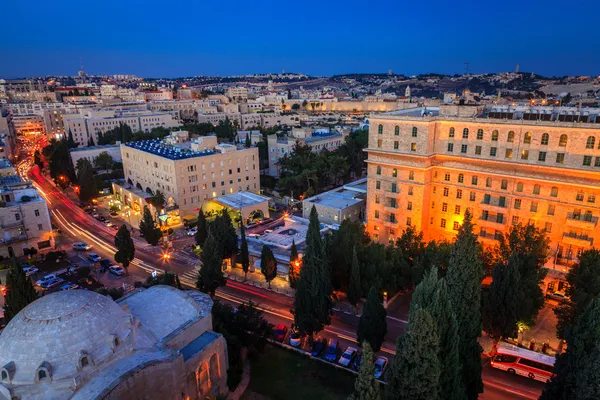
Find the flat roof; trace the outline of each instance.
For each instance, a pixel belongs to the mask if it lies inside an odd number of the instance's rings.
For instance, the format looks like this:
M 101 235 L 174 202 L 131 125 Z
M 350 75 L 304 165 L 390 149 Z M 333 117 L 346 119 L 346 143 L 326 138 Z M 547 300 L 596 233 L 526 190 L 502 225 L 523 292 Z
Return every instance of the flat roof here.
M 357 192 L 363 193 L 367 194 L 367 178 L 363 178 L 349 183 L 342 187 L 349 190 L 353 190 Z
M 308 203 L 317 204 L 337 209 L 343 209 L 362 202 L 365 200 L 361 198 L 357 198 L 358 195 L 357 192 L 345 189 L 342 188 L 336 191 L 327 192 L 310 198 L 305 200 Z
M 70 149 L 70 152 L 84 151 L 91 150 L 103 149 L 112 148 L 116 148 L 120 147 L 120 144 L 108 144 L 106 145 L 98 145 L 83 147 L 81 147 Z
M 210 344 L 216 340 L 220 335 L 212 331 L 206 331 L 198 337 L 187 345 L 182 349 L 180 351 L 183 357 L 184 362 L 191 358 L 194 355 L 200 352 Z
M 504 343 L 499 345 L 497 349 L 497 353 L 501 353 L 514 356 L 521 357 L 525 357 L 532 360 L 548 365 L 554 365 L 555 361 L 555 357 L 549 356 L 545 354 L 539 353 L 509 344 Z
M 392 111 L 383 114 L 405 116 L 420 117 L 426 114 L 433 116 L 440 116 L 440 107 L 416 107 L 414 108 Z
M 217 197 L 212 200 L 224 206 L 236 209 L 238 209 L 241 207 L 256 205 L 269 201 L 269 198 L 261 195 L 245 191 L 235 193 Z
M 160 140 L 147 140 L 145 141 L 129 142 L 122 145 L 148 153 L 172 160 L 179 160 L 205 156 L 215 154 L 215 152 L 210 150 L 197 151 L 168 144 Z

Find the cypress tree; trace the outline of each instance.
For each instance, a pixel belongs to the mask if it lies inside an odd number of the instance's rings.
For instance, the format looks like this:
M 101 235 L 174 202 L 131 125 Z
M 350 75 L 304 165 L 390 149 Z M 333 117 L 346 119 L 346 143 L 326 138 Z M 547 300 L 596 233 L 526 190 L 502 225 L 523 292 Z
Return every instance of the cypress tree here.
M 600 340 L 600 298 L 595 298 L 588 306 L 566 338 L 568 346 L 566 352 L 558 356 L 553 370 L 554 374 L 542 393 L 540 400 L 600 399 L 600 367 L 599 363 L 600 357 L 600 350 L 599 346 Z
M 205 242 L 208 235 L 208 229 L 206 217 L 201 207 L 198 214 L 197 223 L 197 231 L 195 235 L 195 241 L 197 245 L 203 246 Z
M 71 130 L 72 129 L 69 129 L 68 134 L 67 143 L 67 147 L 70 149 L 76 148 L 79 145 L 74 141 L 73 136 Z
M 144 206 L 143 216 L 142 220 L 139 225 L 140 232 L 143 236 L 146 241 L 153 246 L 157 245 L 162 235 L 160 228 L 157 227 L 156 224 L 148 207 Z
M 497 344 L 502 338 L 511 337 L 515 337 L 517 333 L 517 323 L 519 320 L 519 309 L 522 302 L 522 297 L 519 288 L 519 281 L 520 277 L 519 266 L 520 261 L 517 255 L 512 255 L 506 264 L 498 264 L 493 268 L 492 275 L 492 281 L 489 292 L 484 298 L 483 317 L 483 328 L 488 335 L 494 339 Z
M 374 368 L 373 351 L 367 341 L 362 344 L 362 355 L 359 373 L 356 379 L 353 393 L 349 396 L 348 400 L 380 400 L 380 386 L 374 376 Z
M 124 223 L 118 230 L 114 240 L 115 247 L 118 249 L 114 256 L 114 260 L 118 263 L 122 264 L 124 268 L 128 268 L 130 262 L 134 259 L 135 253 L 135 249 L 133 241 L 131 238 L 129 229 Z
M 481 281 L 483 277 L 483 268 L 480 258 L 480 246 L 476 236 L 473 232 L 470 212 L 466 211 L 463 223 L 459 229 L 456 240 L 452 246 L 448 269 L 446 277 L 448 286 L 449 295 L 456 317 L 458 328 L 460 363 L 461 363 L 463 384 L 466 390 L 466 399 L 477 399 L 479 394 L 483 392 L 483 383 L 481 377 L 481 355 L 482 349 L 478 342 L 482 330 L 481 313 Z
M 301 334 L 307 334 L 311 336 L 316 332 L 321 331 L 325 325 L 330 324 L 332 302 L 331 297 L 332 290 L 329 270 L 320 231 L 320 225 L 316 208 L 312 206 L 306 238 L 306 247 L 303 264 L 297 284 L 294 302 L 294 321 Z
M 94 172 L 91 164 L 86 158 L 82 158 L 77 161 L 77 177 L 79 185 L 79 199 L 85 202 L 90 201 L 97 196 L 98 192 L 95 181 L 94 176 Z
M 33 286 L 29 277 L 27 277 L 13 253 L 11 260 L 11 266 L 6 279 L 6 292 L 4 310 L 4 316 L 6 324 L 24 308 L 29 304 L 37 299 L 37 294 Z
M 241 229 L 241 262 L 242 268 L 245 274 L 245 280 L 247 279 L 247 275 L 249 270 L 250 263 L 248 247 L 247 241 L 245 233 L 245 228 L 242 222 Z
M 221 213 L 210 226 L 209 230 L 215 237 L 215 238 L 221 247 L 221 253 L 224 258 L 231 258 L 237 251 L 237 235 L 227 208 L 224 208 Z
M 439 279 L 436 268 L 432 268 L 414 291 L 410 308 L 410 314 L 420 307 L 429 311 L 437 327 L 439 342 L 440 382 L 440 399 L 455 400 L 464 400 L 464 389 L 461 376 L 458 343 L 458 329 L 455 315 L 449 298 L 447 286 L 444 279 Z
M 362 297 L 362 293 L 360 277 L 360 269 L 355 247 L 354 246 L 352 256 L 351 271 L 349 287 L 347 295 L 349 301 L 355 308 Z
M 404 334 L 397 339 L 396 350 L 396 355 L 387 374 L 387 385 L 385 395 L 387 400 L 428 400 L 438 398 L 440 390 L 440 378 L 441 370 L 438 357 L 439 350 L 438 343 L 439 339 L 435 323 L 427 309 L 418 308 L 410 313 L 409 322 L 407 329 Z
M 206 293 L 208 293 L 213 297 L 218 286 L 224 286 L 226 282 L 222 270 L 223 257 L 221 252 L 222 248 L 215 237 L 211 232 L 206 240 L 202 254 L 203 264 L 198 274 L 198 277 L 196 285 L 198 289 Z
M 359 344 L 365 341 L 369 343 L 374 351 L 379 351 L 387 333 L 386 311 L 382 303 L 382 298 L 375 287 L 371 287 L 369 291 L 362 315 L 361 315 L 357 329 L 357 340 Z
M 250 148 L 251 146 L 251 141 L 248 133 L 246 136 L 245 142 L 245 146 L 246 148 Z
M 277 262 L 275 258 L 271 249 L 267 245 L 263 245 L 261 256 L 261 271 L 266 280 L 269 285 L 269 289 L 271 286 L 271 281 L 276 277 L 277 273 Z
M 290 288 L 296 288 L 296 285 L 298 278 L 300 260 L 299 259 L 299 255 L 296 247 L 295 240 L 293 240 L 290 253 L 290 262 L 288 274 L 289 278 Z

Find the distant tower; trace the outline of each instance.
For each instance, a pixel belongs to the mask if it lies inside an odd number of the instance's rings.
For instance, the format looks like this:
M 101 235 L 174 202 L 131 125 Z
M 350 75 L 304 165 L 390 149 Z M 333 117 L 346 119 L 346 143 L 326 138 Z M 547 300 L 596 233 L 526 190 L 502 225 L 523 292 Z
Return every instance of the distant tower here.
M 411 90 L 409 85 L 408 84 L 405 90 L 405 97 L 406 97 L 410 99 L 411 95 Z
M 516 64 L 515 73 L 519 73 L 519 64 Z
M 389 69 L 388 72 L 389 77 L 390 76 L 393 75 L 392 69 Z
M 468 75 L 469 73 L 469 64 L 471 63 L 467 62 L 464 62 L 465 66 L 465 75 Z
M 286 69 L 282 68 L 282 75 L 285 74 L 285 70 Z

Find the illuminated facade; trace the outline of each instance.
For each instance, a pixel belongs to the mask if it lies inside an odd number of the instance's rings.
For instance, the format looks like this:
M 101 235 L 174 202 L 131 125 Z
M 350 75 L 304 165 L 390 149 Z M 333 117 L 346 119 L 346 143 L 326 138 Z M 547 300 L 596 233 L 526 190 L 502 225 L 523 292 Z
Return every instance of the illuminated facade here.
M 548 233 L 553 257 L 546 266 L 567 265 L 576 260 L 579 252 L 600 244 L 600 230 L 598 223 L 600 212 L 600 115 L 586 115 L 585 122 L 573 122 L 573 118 L 564 118 L 557 114 L 530 121 L 528 112 L 500 114 L 480 110 L 472 117 L 455 117 L 440 115 L 440 108 L 428 108 L 371 116 L 370 121 L 368 163 L 367 229 L 372 238 L 383 243 L 393 242 L 409 224 L 423 231 L 426 239 L 453 239 L 467 209 L 471 211 L 479 238 L 484 245 L 494 245 L 501 233 L 507 232 L 512 224 L 531 222 Z

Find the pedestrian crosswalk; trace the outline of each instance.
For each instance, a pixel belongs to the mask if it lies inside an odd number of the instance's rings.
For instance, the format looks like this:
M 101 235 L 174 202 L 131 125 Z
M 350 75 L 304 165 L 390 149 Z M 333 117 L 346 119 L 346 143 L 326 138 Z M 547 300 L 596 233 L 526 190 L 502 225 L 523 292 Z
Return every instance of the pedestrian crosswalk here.
M 193 270 L 185 272 L 179 277 L 182 282 L 186 281 L 186 283 L 191 282 L 194 286 L 198 278 L 198 273 L 200 269 L 200 267 L 199 266 L 195 266 Z

